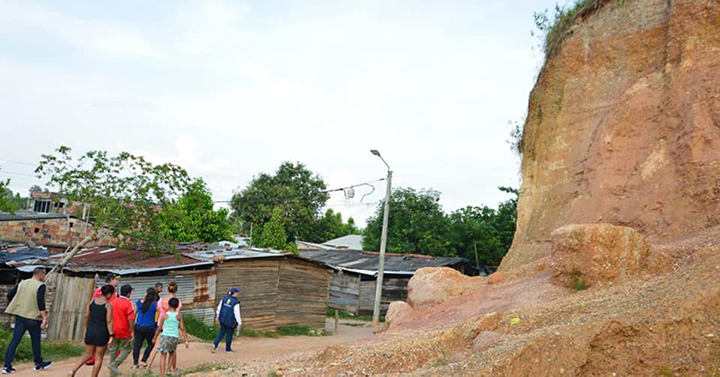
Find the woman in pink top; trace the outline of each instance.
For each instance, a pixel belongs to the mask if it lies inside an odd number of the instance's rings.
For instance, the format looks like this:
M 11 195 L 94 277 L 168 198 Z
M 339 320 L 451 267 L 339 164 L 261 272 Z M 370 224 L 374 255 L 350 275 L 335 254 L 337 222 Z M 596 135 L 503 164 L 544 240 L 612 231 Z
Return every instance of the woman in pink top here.
M 177 288 L 177 284 L 172 280 L 168 285 L 168 294 L 165 296 L 159 299 L 157 306 L 158 319 L 163 317 L 169 310 L 169 299 L 176 298 Z M 177 351 L 171 354 L 168 366 L 168 371 L 175 371 L 176 367 L 177 355 Z M 157 353 L 157 344 L 151 354 L 148 360 L 147 364 L 149 369 L 151 368 Z M 178 298 L 179 306 L 178 304 L 177 312 L 179 312 L 182 306 L 182 304 Z

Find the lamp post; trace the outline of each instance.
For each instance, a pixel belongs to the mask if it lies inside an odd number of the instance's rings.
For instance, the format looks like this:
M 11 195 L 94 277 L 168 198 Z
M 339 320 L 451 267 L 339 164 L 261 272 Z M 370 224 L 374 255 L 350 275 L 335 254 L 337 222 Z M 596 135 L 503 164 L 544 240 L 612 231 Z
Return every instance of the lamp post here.
M 388 164 L 383 158 L 378 150 L 371 150 L 372 154 L 380 158 L 387 167 L 387 178 L 386 193 L 384 201 L 383 226 L 382 229 L 380 251 L 379 257 L 378 272 L 376 283 L 375 297 L 373 311 L 373 326 L 377 329 L 379 324 L 380 306 L 382 295 L 382 289 L 384 273 L 384 267 L 387 238 L 391 189 L 392 172 Z

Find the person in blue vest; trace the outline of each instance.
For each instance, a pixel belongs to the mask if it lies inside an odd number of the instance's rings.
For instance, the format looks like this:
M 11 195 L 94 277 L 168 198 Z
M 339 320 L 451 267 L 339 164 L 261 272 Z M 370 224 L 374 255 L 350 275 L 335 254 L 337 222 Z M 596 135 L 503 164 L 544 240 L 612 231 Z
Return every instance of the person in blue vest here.
M 238 299 L 240 291 L 237 287 L 232 287 L 227 296 L 223 297 L 217 308 L 217 314 L 215 320 L 220 325 L 220 329 L 213 343 L 212 353 L 215 353 L 220 342 L 224 335 L 226 338 L 226 353 L 233 353 L 231 346 L 235 330 L 242 324 L 241 316 L 240 303 Z

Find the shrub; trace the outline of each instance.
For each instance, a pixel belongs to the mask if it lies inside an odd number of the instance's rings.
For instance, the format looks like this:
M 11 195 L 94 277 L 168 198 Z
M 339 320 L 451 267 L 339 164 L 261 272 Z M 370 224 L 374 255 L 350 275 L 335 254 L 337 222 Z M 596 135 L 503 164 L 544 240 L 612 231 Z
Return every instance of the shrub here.
M 570 288 L 571 288 L 577 292 L 585 290 L 588 288 L 588 284 L 584 281 L 581 271 L 575 270 L 572 275 L 572 279 L 571 281 Z
M 534 20 L 537 28 L 544 36 L 543 47 L 546 59 L 556 54 L 570 28 L 575 22 L 577 18 L 590 14 L 598 10 L 611 1 L 619 1 L 617 0 L 576 0 L 575 5 L 565 8 L 556 3 L 553 15 L 549 15 L 548 10 L 534 13 Z

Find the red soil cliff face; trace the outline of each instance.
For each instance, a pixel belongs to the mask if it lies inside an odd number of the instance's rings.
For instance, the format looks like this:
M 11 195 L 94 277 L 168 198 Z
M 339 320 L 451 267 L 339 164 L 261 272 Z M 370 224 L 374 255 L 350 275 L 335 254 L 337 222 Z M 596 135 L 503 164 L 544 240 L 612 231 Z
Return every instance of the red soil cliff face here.
M 512 248 L 501 264 L 501 270 L 507 271 L 549 255 L 551 233 L 562 225 L 577 223 L 607 223 L 632 227 L 655 243 L 679 236 L 685 236 L 720 224 L 720 3 L 715 0 L 628 0 L 611 2 L 574 25 L 557 55 L 549 58 L 531 94 L 528 117 L 524 131 L 523 182 L 519 202 L 518 227 Z

